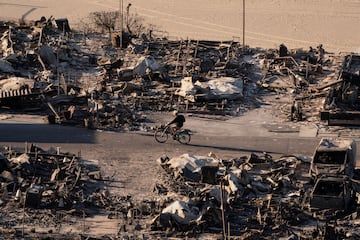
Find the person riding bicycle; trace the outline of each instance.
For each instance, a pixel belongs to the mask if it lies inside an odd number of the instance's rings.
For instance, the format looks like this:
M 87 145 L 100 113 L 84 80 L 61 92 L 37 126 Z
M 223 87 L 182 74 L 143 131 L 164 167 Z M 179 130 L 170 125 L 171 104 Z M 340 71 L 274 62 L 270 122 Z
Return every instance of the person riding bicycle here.
M 175 138 L 176 133 L 182 128 L 185 121 L 185 117 L 183 115 L 179 114 L 177 110 L 174 110 L 172 114 L 176 117 L 170 122 L 166 125 L 168 126 L 172 125 L 174 126 L 171 126 L 172 134 L 173 132 Z

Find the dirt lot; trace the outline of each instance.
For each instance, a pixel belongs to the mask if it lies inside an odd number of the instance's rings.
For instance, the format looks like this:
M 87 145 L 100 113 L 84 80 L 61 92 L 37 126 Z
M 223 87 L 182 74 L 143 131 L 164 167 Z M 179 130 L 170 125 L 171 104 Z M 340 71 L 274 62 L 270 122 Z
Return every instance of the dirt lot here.
M 320 43 L 324 44 L 325 49 L 334 53 L 356 51 L 360 47 L 357 41 L 360 37 L 356 27 L 360 21 L 357 11 L 359 7 L 359 2 L 355 0 L 334 0 L 330 1 L 324 0 L 308 0 L 304 1 L 292 0 L 274 0 L 270 1 L 255 0 L 246 2 L 245 42 L 252 47 L 277 48 L 282 42 L 292 49 L 299 48 L 306 48 L 310 46 L 316 46 Z M 124 12 L 131 2 L 130 13 L 136 13 L 145 18 L 148 23 L 156 26 L 155 30 L 161 31 L 164 35 L 179 39 L 184 39 L 188 38 L 210 40 L 229 40 L 234 39 L 242 42 L 243 1 L 227 0 L 215 0 L 205 4 L 200 0 L 188 0 L 179 2 L 175 0 L 165 1 L 152 0 L 146 1 L 135 0 L 131 1 L 123 1 Z M 75 23 L 80 19 L 87 16 L 91 11 L 109 11 L 118 10 L 120 1 L 111 0 L 103 1 L 92 1 L 80 0 L 75 2 L 68 0 L 60 2 L 35 0 L 27 1 L 13 1 L 11 4 L 3 0 L 0 3 L 0 14 L 2 18 L 33 20 L 38 20 L 42 16 L 48 17 L 52 15 L 56 18 L 68 17 L 71 23 Z

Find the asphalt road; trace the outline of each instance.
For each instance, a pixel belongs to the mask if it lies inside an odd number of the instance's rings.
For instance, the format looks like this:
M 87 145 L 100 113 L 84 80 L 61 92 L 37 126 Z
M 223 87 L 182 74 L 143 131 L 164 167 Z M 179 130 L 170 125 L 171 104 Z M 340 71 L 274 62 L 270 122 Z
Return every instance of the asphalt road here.
M 132 133 L 90 130 L 80 127 L 40 124 L 6 123 L 0 123 L 0 145 L 10 145 L 18 147 L 23 147 L 25 142 L 36 144 L 45 148 L 59 146 L 68 151 L 81 151 L 86 157 L 90 157 L 94 150 L 101 148 L 115 150 L 116 148 L 120 152 L 142 152 L 149 155 L 164 154 L 192 153 L 197 154 L 205 154 L 213 152 L 227 158 L 237 157 L 241 155 L 252 153 L 256 153 L 260 154 L 266 152 L 276 156 L 292 154 L 309 156 L 312 154 L 319 139 L 315 138 L 287 137 L 283 135 L 278 137 L 246 136 L 203 136 L 196 133 L 192 136 L 191 144 L 183 145 L 171 139 L 163 145 L 155 141 L 151 132 L 130 132 Z
M 233 124 L 223 124 L 216 121 L 210 131 L 204 127 L 200 128 L 204 123 L 198 120 L 191 122 L 189 119 L 189 125 L 195 133 L 192 137 L 190 144 L 184 145 L 170 139 L 164 144 L 156 142 L 151 132 L 120 132 L 91 130 L 81 127 L 51 125 L 34 121 L 30 124 L 26 119 L 20 121 L 11 119 L 10 121 L 0 121 L 0 146 L 10 146 L 14 148 L 24 148 L 26 143 L 32 143 L 45 150 L 60 148 L 62 152 L 68 152 L 81 155 L 83 160 L 99 166 L 104 180 L 108 178 L 106 182 L 108 190 L 115 194 L 130 196 L 139 199 L 143 199 L 153 195 L 153 187 L 158 178 L 159 168 L 156 160 L 163 156 L 176 157 L 186 153 L 195 155 L 206 156 L 211 152 L 215 154 L 222 159 L 230 159 L 243 157 L 253 153 L 261 156 L 265 151 L 275 158 L 285 155 L 301 155 L 307 157 L 311 156 L 320 139 L 295 137 L 294 133 L 275 134 L 271 137 L 264 131 L 265 136 L 257 134 L 253 135 L 241 129 L 236 129 L 240 134 L 227 135 L 225 131 L 230 131 L 234 128 Z

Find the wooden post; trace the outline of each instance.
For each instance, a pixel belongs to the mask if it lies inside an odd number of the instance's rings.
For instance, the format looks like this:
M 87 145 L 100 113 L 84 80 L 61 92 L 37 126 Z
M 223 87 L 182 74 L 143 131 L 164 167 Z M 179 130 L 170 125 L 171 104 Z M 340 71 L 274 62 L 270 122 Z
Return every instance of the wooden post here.
M 223 235 L 225 240 L 227 239 L 226 229 L 225 216 L 224 208 L 223 195 L 223 184 L 221 180 L 220 185 L 220 195 L 221 207 L 222 221 L 223 231 Z
M 198 49 L 199 41 L 198 39 L 196 45 L 195 49 L 194 58 L 196 58 Z
M 183 68 L 182 75 L 184 76 L 186 73 L 186 65 L 188 57 L 189 57 L 190 49 L 191 40 L 189 39 L 187 39 L 187 47 L 186 54 L 185 58 L 183 62 Z
M 24 237 L 25 225 L 25 208 L 26 200 L 25 202 L 26 198 L 25 196 L 23 199 L 23 209 L 22 224 L 22 237 Z
M 182 42 L 184 41 L 180 40 L 180 46 L 177 58 L 175 69 L 175 75 L 177 75 L 178 68 L 180 57 L 180 56 L 182 49 Z
M 309 57 L 307 57 L 306 70 L 305 79 L 307 80 L 308 79 L 309 65 Z

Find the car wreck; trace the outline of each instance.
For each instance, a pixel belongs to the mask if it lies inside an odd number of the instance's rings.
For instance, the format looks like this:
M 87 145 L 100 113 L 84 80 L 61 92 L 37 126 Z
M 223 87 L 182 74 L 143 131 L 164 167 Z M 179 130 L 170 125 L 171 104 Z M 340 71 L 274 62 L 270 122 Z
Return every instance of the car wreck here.
M 319 144 L 316 148 L 313 156 L 310 167 L 310 175 L 312 178 L 316 178 L 322 175 L 337 176 L 347 176 L 351 178 L 353 175 L 356 162 L 356 142 L 351 139 L 346 139 L 322 138 Z
M 324 177 L 317 179 L 310 196 L 310 207 L 313 209 L 326 209 L 347 210 L 354 205 L 355 196 L 354 191 L 348 178 L 338 177 Z

